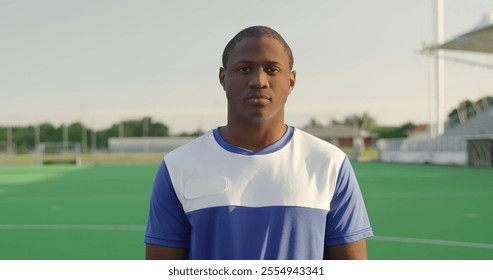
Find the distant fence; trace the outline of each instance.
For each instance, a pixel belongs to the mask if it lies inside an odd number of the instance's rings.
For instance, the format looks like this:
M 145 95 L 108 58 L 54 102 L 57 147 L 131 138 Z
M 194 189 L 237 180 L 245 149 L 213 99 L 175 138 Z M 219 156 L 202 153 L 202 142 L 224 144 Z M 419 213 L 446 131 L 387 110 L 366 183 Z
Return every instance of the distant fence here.
M 109 138 L 108 143 L 108 151 L 111 153 L 165 153 L 170 151 L 195 139 L 197 137 L 123 137 L 121 138 Z
M 419 141 L 411 141 L 407 139 L 381 139 L 377 141 L 377 146 L 379 153 L 379 160 L 386 162 L 421 163 L 448 164 L 467 165 L 467 142 L 465 138 L 461 137 L 441 137 L 430 141 L 429 140 Z
M 165 154 L 178 147 L 196 139 L 196 137 L 124 137 L 120 138 L 109 138 L 108 150 L 98 150 L 87 153 L 81 153 L 80 144 L 77 142 L 57 142 L 55 145 L 58 148 L 54 150 L 54 144 L 44 143 L 40 143 L 40 149 L 29 153 L 17 154 L 10 151 L 6 151 L 5 147 L 0 147 L 0 166 L 5 165 L 19 165 L 26 164 L 30 165 L 43 163 L 66 163 L 89 164 L 112 163 L 152 163 L 159 162 Z M 71 147 L 76 144 L 77 150 Z M 70 151 L 70 155 L 66 154 Z
M 443 136 L 432 140 L 414 141 L 407 139 L 381 139 L 377 141 L 377 146 L 379 153 L 379 160 L 386 162 L 419 163 L 447 164 L 458 165 L 465 165 L 481 167 L 493 167 L 493 135 L 481 135 L 468 137 L 452 136 Z

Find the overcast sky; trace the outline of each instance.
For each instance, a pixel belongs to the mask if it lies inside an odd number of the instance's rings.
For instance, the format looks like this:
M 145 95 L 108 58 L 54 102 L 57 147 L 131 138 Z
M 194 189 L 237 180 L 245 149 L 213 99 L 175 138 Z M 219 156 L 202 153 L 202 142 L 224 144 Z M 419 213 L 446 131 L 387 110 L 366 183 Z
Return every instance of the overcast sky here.
M 222 0 L 196 1 L 52 0 L 0 0 L 0 126 L 35 124 L 47 121 L 57 124 L 79 121 L 93 128 L 104 128 L 123 119 L 135 119 L 149 116 L 170 126 L 173 133 L 198 129 L 207 130 L 226 123 L 226 99 L 218 81 L 218 71 L 224 46 L 239 30 L 252 25 L 268 25 L 282 34 L 294 52 L 297 84 L 288 101 L 286 122 L 300 127 L 313 118 L 326 125 L 331 119 L 341 119 L 352 114 L 366 112 L 375 117 L 379 125 L 399 125 L 407 121 L 423 124 L 429 120 L 429 95 L 434 93 L 432 59 L 415 53 L 423 42 L 433 41 L 433 0 L 358 0 L 280 1 L 258 0 L 242 1 Z M 487 95 L 493 95 L 493 70 L 452 62 L 445 62 L 445 114 L 465 99 L 476 100 Z M 474 27 L 485 13 L 493 12 L 493 2 L 489 0 L 445 0 L 445 38 L 451 38 Z M 448 51 L 450 56 L 493 64 L 493 56 Z

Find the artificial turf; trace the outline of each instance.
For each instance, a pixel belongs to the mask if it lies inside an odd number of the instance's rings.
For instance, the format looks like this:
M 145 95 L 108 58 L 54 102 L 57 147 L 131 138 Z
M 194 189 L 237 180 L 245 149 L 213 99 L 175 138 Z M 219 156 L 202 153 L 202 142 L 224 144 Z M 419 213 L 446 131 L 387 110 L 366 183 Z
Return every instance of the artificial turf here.
M 158 164 L 136 165 L 93 165 L 78 167 L 69 165 L 0 167 L 0 259 L 144 259 L 143 237 L 147 214 L 149 197 Z M 369 259 L 493 259 L 493 170 L 458 167 L 377 163 L 361 163 L 355 162 L 354 166 L 364 197 L 376 238 L 368 240 Z

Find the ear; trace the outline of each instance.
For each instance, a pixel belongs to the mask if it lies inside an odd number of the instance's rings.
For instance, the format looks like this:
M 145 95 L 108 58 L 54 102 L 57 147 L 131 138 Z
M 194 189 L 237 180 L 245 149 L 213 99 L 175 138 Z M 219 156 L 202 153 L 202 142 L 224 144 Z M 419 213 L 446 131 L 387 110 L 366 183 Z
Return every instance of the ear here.
M 289 75 L 290 85 L 290 93 L 293 90 L 296 83 L 296 71 L 291 71 Z
M 224 91 L 225 89 L 225 74 L 226 70 L 222 67 L 220 67 L 219 72 L 219 80 L 221 85 L 222 85 Z

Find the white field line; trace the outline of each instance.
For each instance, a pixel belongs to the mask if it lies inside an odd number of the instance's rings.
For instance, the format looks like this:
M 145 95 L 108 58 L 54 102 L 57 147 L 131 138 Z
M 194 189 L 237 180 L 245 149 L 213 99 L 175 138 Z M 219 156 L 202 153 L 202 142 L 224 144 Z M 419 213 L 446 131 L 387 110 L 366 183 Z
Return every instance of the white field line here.
M 74 225 L 52 224 L 0 224 L 0 230 L 78 230 L 101 231 L 144 231 L 146 226 L 132 225 Z M 466 242 L 454 241 L 410 238 L 402 237 L 380 236 L 374 236 L 369 240 L 378 241 L 391 242 L 406 243 L 419 244 L 438 245 L 456 247 L 478 248 L 485 249 L 493 249 L 493 244 Z
M 378 241 L 391 242 L 406 243 L 419 244 L 438 245 L 456 247 L 478 248 L 485 249 L 493 249 L 493 244 L 482 243 L 464 242 L 457 241 L 439 240 L 426 239 L 412 238 L 401 237 L 381 236 L 375 236 L 369 239 L 371 240 Z
M 485 192 L 457 192 L 453 193 L 441 192 L 417 192 L 395 193 L 370 193 L 365 195 L 365 197 L 380 198 L 399 198 L 403 197 L 407 198 L 414 197 L 412 198 L 435 197 L 461 197 L 459 198 L 468 197 L 489 197 L 493 196 L 493 192 L 489 191 Z
M 76 230 L 99 231 L 145 231 L 145 226 L 137 225 L 86 225 L 82 224 L 80 225 L 48 224 L 0 224 L 0 230 Z

